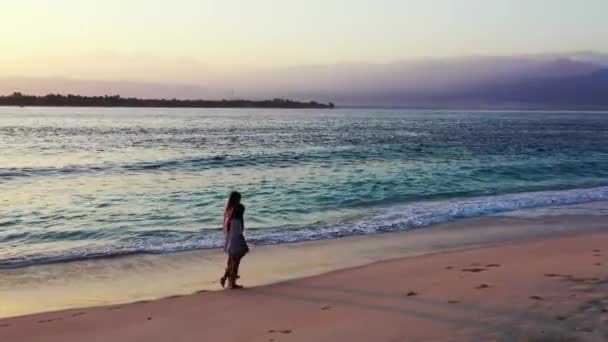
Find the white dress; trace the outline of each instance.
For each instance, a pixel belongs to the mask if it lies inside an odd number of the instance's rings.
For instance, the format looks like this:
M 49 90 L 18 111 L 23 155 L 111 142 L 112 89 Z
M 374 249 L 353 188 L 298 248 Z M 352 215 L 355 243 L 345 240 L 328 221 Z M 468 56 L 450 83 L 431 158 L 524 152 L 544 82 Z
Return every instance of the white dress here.
M 227 239 L 227 246 L 226 250 L 229 255 L 235 255 L 233 256 L 243 255 L 246 249 L 245 244 L 245 240 L 243 234 L 243 220 L 234 218 L 231 221 Z

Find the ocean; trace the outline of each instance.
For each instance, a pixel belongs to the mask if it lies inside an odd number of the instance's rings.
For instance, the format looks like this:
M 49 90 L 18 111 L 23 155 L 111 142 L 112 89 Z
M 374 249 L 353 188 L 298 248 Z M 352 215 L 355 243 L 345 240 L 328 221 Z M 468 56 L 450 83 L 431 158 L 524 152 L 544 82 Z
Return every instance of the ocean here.
M 349 109 L 291 110 L 271 109 L 51 108 L 0 107 L 0 268 L 13 269 L 32 265 L 134 254 L 157 254 L 216 248 L 222 245 L 222 210 L 230 190 L 242 191 L 246 212 L 246 235 L 254 246 L 418 229 L 434 224 L 536 208 L 546 208 L 608 200 L 608 112 L 442 111 L 423 110 Z

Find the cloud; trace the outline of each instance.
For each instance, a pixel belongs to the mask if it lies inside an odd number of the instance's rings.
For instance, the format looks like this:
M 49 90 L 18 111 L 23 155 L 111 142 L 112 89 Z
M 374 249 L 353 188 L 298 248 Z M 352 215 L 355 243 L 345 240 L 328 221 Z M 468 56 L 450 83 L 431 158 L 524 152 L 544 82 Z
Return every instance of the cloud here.
M 510 56 L 412 59 L 381 64 L 375 63 L 344 63 L 236 71 L 214 70 L 208 66 L 193 59 L 166 60 L 134 55 L 128 57 L 107 55 L 107 58 L 124 58 L 124 68 L 131 68 L 130 72 L 141 76 L 127 80 L 121 79 L 121 69 L 107 68 L 104 74 L 91 74 L 89 79 L 17 77 L 0 79 L 0 92 L 9 93 L 16 91 L 39 94 L 54 93 L 72 93 L 86 95 L 119 94 L 126 96 L 165 98 L 265 98 L 284 97 L 302 100 L 332 101 L 342 104 L 365 105 L 409 105 L 449 98 L 470 96 L 481 88 L 509 85 L 528 80 L 571 77 L 589 74 L 608 66 L 608 55 L 595 52 L 574 52 L 570 53 Z M 115 65 L 115 60 L 107 65 Z M 102 81 L 95 80 L 95 75 Z

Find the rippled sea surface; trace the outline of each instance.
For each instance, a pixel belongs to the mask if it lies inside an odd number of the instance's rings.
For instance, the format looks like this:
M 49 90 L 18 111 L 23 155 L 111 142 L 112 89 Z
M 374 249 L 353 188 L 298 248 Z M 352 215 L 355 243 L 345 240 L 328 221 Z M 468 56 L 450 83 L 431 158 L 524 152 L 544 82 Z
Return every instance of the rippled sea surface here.
M 542 112 L 486 112 L 349 109 L 321 110 L 62 108 L 0 108 L 0 268 L 18 267 L 32 264 L 134 253 L 162 253 L 220 246 L 222 211 L 228 192 L 239 189 L 245 197 L 247 237 L 255 244 L 269 244 L 411 229 L 462 218 L 481 216 L 521 209 L 608 200 L 608 113 Z

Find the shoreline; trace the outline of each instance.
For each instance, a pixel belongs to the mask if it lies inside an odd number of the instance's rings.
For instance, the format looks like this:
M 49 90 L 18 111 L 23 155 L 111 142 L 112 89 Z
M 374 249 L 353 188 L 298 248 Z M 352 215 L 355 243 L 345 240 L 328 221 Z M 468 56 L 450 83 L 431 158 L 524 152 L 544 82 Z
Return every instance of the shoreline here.
M 608 231 L 602 228 L 598 231 L 575 232 L 566 235 L 503 243 L 378 261 L 309 277 L 294 279 L 238 291 L 210 291 L 121 305 L 99 306 L 42 313 L 0 320 L 0 338 L 12 341 L 34 341 L 45 335 L 44 341 L 83 341 L 95 337 L 101 340 L 126 341 L 134 340 L 163 341 L 172 338 L 187 340 L 205 338 L 224 341 L 248 339 L 258 341 L 281 337 L 296 341 L 321 340 L 325 341 L 349 339 L 354 341 L 385 340 L 397 338 L 439 339 L 448 335 L 455 341 L 506 338 L 521 340 L 525 336 L 550 336 L 575 337 L 598 341 L 608 337 L 605 323 L 608 319 L 608 273 L 605 267 L 608 263 Z M 238 330 L 227 329 L 220 324 L 229 318 L 242 323 Z
M 307 225 L 295 226 L 286 230 L 272 229 L 248 229 L 248 238 L 253 245 L 260 246 L 268 246 L 339 239 L 360 236 L 370 236 L 396 232 L 409 232 L 418 229 L 447 224 L 463 220 L 509 216 L 513 213 L 544 210 L 555 208 L 583 207 L 608 206 L 608 184 L 596 184 L 577 188 L 558 188 L 551 190 L 506 193 L 497 195 L 465 197 L 457 199 L 428 199 L 413 203 L 398 203 L 392 206 L 378 206 L 370 208 L 366 215 L 354 220 L 337 221 L 332 224 L 323 224 L 315 228 L 315 236 L 311 238 Z M 165 255 L 201 251 L 210 251 L 221 248 L 221 229 L 203 229 L 200 233 L 195 231 L 182 231 L 185 245 L 174 245 L 168 248 L 148 249 L 133 245 L 107 249 L 76 250 L 72 253 L 65 254 L 28 256 L 22 260 L 10 257 L 0 261 L 0 271 L 47 265 L 145 255 Z M 188 243 L 187 238 L 197 237 L 207 233 L 206 240 L 193 244 Z M 393 220 L 392 225 L 383 224 L 388 216 Z
M 243 266 L 243 281 L 245 286 L 261 286 L 328 273 L 334 271 L 367 265 L 392 259 L 458 251 L 487 247 L 492 248 L 506 244 L 597 232 L 608 226 L 608 217 L 600 216 L 568 215 L 553 216 L 545 214 L 530 218 L 499 216 L 461 220 L 405 232 L 399 232 L 279 245 L 254 246 L 250 255 L 245 258 Z M 201 290 L 210 291 L 220 289 L 216 279 L 222 271 L 225 256 L 219 251 L 204 250 L 162 255 L 142 255 L 35 266 L 19 269 L 0 270 L 3 282 L 0 286 L 0 297 L 9 298 L 0 309 L 0 317 L 11 317 L 72 308 L 122 304 L 188 294 Z M 592 205 L 604 207 L 606 203 L 595 203 Z

